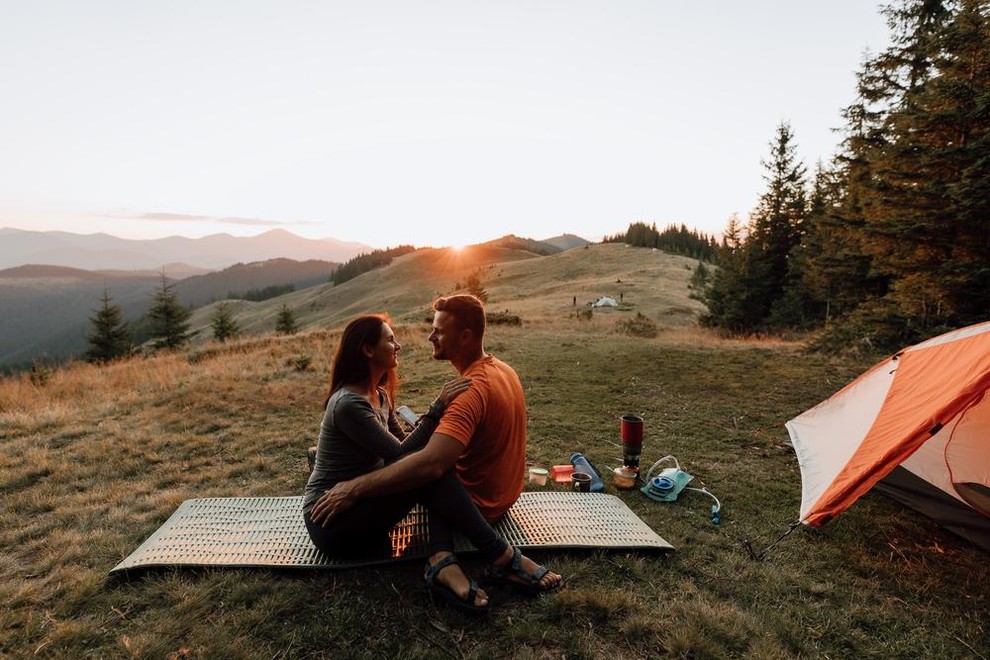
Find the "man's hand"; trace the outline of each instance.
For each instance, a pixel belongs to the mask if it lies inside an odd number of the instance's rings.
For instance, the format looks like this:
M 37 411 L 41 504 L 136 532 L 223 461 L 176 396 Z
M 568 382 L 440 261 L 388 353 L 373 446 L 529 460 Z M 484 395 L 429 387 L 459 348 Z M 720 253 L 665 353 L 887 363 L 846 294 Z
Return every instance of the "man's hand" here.
M 334 518 L 348 509 L 357 501 L 357 497 L 353 494 L 353 486 L 351 481 L 337 483 L 332 489 L 326 491 L 316 502 L 311 513 L 311 520 L 324 528 Z

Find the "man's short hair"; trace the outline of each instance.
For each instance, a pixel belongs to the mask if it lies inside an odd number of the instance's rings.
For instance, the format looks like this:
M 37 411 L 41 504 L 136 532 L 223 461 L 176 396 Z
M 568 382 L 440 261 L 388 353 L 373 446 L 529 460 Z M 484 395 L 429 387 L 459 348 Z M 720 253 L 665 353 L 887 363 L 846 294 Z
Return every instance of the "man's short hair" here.
M 478 339 L 482 339 L 485 331 L 486 323 L 486 314 L 484 305 L 480 299 L 470 294 L 458 294 L 450 296 L 443 296 L 436 299 L 432 306 L 434 311 L 449 313 L 454 317 L 458 330 L 469 329 Z

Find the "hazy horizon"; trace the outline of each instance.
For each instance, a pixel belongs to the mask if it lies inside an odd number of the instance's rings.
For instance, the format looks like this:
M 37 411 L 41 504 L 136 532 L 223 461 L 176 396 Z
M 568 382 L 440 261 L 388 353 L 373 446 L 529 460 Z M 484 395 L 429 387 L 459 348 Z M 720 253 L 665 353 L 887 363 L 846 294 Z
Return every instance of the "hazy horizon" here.
M 256 238 L 271 233 L 283 232 L 304 240 L 323 241 L 332 241 L 343 244 L 375 249 L 380 248 L 357 241 L 346 241 L 333 236 L 307 237 L 292 229 L 282 227 L 264 228 L 257 229 L 256 233 L 246 234 L 235 234 L 228 231 L 220 230 L 200 236 L 191 236 L 178 233 L 149 238 L 129 238 L 115 234 L 110 231 L 93 231 L 62 229 L 41 229 L 7 226 L 0 226 L 0 233 L 9 231 L 47 233 L 65 233 L 83 236 L 105 235 L 117 239 L 131 241 L 153 241 L 166 239 L 179 238 L 195 240 L 219 236 L 235 238 Z M 520 238 L 542 241 L 550 240 L 567 236 L 572 236 L 593 242 L 600 242 L 571 232 L 563 232 L 552 236 L 534 236 L 514 234 Z M 437 244 L 433 245 L 413 244 L 417 248 L 439 248 L 456 247 L 469 244 L 443 245 Z M 485 238 L 470 244 L 486 243 L 500 239 L 513 234 L 501 234 L 496 236 Z M 381 247 L 397 247 L 401 244 L 394 244 Z M 613 233 L 624 231 L 625 227 Z

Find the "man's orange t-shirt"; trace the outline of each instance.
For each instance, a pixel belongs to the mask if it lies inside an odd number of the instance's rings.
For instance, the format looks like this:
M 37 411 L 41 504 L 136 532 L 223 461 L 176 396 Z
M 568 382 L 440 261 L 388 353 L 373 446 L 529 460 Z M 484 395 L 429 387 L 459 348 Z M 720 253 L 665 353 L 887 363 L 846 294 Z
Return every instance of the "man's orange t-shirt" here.
M 514 504 L 523 488 L 526 451 L 526 431 L 527 417 L 523 388 L 516 372 L 508 365 L 491 355 L 486 355 L 469 366 L 463 375 L 472 379 L 470 388 L 452 401 L 445 411 L 435 432 L 447 435 L 462 443 L 465 448 L 456 465 L 457 474 L 482 514 L 490 522 L 497 520 Z

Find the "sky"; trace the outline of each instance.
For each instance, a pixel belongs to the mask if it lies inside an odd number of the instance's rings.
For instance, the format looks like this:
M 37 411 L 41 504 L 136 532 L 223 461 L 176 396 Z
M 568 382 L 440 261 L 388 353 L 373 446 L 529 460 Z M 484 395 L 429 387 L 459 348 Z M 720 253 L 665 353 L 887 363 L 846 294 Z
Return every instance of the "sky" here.
M 717 235 L 734 213 L 744 220 L 766 188 L 763 166 L 779 123 L 788 122 L 808 172 L 832 158 L 841 139 L 841 109 L 855 99 L 855 75 L 867 55 L 886 48 L 889 32 L 876 4 L 868 0 L 714 0 L 702 3 L 636 0 L 268 1 L 0 0 L 0 227 L 111 234 L 129 239 L 222 233 L 249 237 L 278 227 L 309 238 L 333 238 L 378 247 L 464 245 L 512 234 L 541 240 L 569 232 L 593 241 L 624 231 L 631 222 L 684 225 Z

